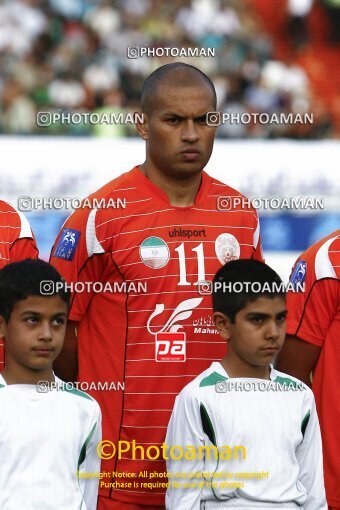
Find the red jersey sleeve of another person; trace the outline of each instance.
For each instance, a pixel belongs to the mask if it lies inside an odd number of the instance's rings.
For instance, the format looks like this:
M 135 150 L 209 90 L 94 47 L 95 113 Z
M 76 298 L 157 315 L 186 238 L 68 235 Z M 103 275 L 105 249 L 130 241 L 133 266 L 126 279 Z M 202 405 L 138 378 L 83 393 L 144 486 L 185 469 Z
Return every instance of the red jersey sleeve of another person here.
M 93 237 L 93 223 L 91 220 L 94 216 L 96 208 L 88 207 L 88 204 L 97 204 L 104 200 L 109 191 L 114 194 L 115 187 L 119 187 L 120 180 L 124 179 L 124 173 L 122 176 L 109 182 L 86 199 L 86 206 L 78 209 L 68 217 L 61 229 L 51 250 L 50 263 L 59 271 L 69 284 L 73 285 L 71 289 L 77 291 L 72 293 L 71 307 L 68 319 L 77 322 L 82 319 L 93 296 L 93 293 L 88 283 L 96 281 L 102 277 L 103 265 L 101 260 L 93 259 L 89 265 L 93 250 L 90 245 Z
M 9 263 L 16 262 L 29 258 L 38 258 L 38 251 L 33 233 L 25 216 L 7 203 L 0 200 L 0 269 Z M 0 339 L 0 371 L 3 367 L 4 363 L 4 346 Z
M 112 206 L 90 211 L 78 211 L 67 220 L 53 249 L 51 261 L 69 281 L 109 283 L 111 287 L 101 293 L 91 289 L 88 293 L 79 292 L 74 295 L 70 317 L 78 322 L 78 343 L 79 381 L 114 382 L 118 391 L 89 391 L 101 405 L 103 417 L 103 439 L 118 445 L 119 441 L 126 447 L 134 442 L 146 448 L 152 444 L 151 455 L 155 455 L 165 439 L 166 430 L 176 396 L 184 386 L 216 360 L 222 358 L 225 352 L 225 344 L 213 325 L 209 284 L 222 264 L 238 258 L 255 258 L 262 260 L 258 218 L 254 209 L 219 210 L 218 196 L 241 196 L 238 192 L 203 173 L 201 186 L 193 206 L 180 208 L 171 205 L 166 194 L 146 178 L 137 167 L 130 172 L 111 182 L 106 188 L 105 201 L 109 204 L 111 199 L 125 201 L 125 208 Z M 131 449 L 102 462 L 102 470 L 113 473 L 113 477 L 102 482 L 99 494 L 122 501 L 150 505 L 164 505 L 164 474 L 166 467 L 161 456 L 157 459 L 140 458 L 140 449 L 135 457 Z M 118 473 L 135 473 L 135 487 L 130 488 L 131 476 L 114 476 Z M 154 473 L 155 488 L 148 486 L 150 472 Z
M 287 334 L 296 336 L 302 340 L 321 348 L 320 355 L 313 374 L 313 383 L 312 387 L 315 395 L 323 439 L 324 460 L 326 492 L 328 504 L 335 507 L 340 507 L 340 465 L 338 460 L 340 455 L 340 438 L 338 430 L 340 419 L 340 381 L 339 377 L 340 361 L 340 229 L 316 243 L 300 256 L 293 269 L 290 280 L 293 286 L 300 282 L 305 284 L 305 292 L 289 292 L 287 298 L 288 315 L 287 322 Z

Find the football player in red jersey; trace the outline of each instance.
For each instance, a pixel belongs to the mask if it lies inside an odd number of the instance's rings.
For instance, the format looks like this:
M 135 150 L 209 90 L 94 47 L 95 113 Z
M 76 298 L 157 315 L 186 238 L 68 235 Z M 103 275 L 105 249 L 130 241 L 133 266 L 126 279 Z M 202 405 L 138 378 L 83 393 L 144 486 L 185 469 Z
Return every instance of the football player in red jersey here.
M 277 361 L 277 367 L 302 380 L 312 388 L 315 396 L 323 440 L 324 467 L 326 494 L 329 507 L 333 510 L 340 510 L 340 468 L 339 464 L 340 446 L 339 426 L 340 420 L 340 405 L 339 400 L 340 384 L 339 380 L 340 354 L 339 346 L 340 336 L 340 229 L 314 244 L 299 257 L 292 271 L 291 280 L 293 284 L 300 281 L 305 284 L 305 292 L 289 292 L 287 302 L 288 313 L 287 324 L 287 339 Z
M 0 269 L 9 263 L 16 262 L 29 258 L 36 259 L 39 255 L 33 233 L 25 216 L 6 202 L 0 200 Z M 0 339 L 0 372 L 4 365 L 4 345 Z
M 70 283 L 82 284 L 87 291 L 74 294 L 69 318 L 70 322 L 64 350 L 55 367 L 57 374 L 67 380 L 110 382 L 124 382 L 124 391 L 94 391 L 93 395 L 100 404 L 103 416 L 103 437 L 116 445 L 123 444 L 125 450 L 110 458 L 109 452 L 105 452 L 102 469 L 114 475 L 100 481 L 99 510 L 164 508 L 165 482 L 165 462 L 157 453 L 164 440 L 175 397 L 184 386 L 215 359 L 225 354 L 225 347 L 213 325 L 210 298 L 210 283 L 218 268 L 227 261 L 240 258 L 262 259 L 258 217 L 254 209 L 240 205 L 223 210 L 218 197 L 241 197 L 239 192 L 209 176 L 204 170 L 212 152 L 216 128 L 207 124 L 207 113 L 216 110 L 216 92 L 210 79 L 195 67 L 180 63 L 164 65 L 149 76 L 142 91 L 143 122 L 137 125 L 139 135 L 146 143 L 146 158 L 144 163 L 115 179 L 89 197 L 112 203 L 112 199 L 125 204 L 125 208 L 108 207 L 79 209 L 69 217 L 57 238 L 51 254 L 51 262 Z M 153 448 L 145 457 L 131 448 L 133 441 L 142 448 Z M 101 283 L 107 289 L 101 292 L 89 286 L 89 282 Z

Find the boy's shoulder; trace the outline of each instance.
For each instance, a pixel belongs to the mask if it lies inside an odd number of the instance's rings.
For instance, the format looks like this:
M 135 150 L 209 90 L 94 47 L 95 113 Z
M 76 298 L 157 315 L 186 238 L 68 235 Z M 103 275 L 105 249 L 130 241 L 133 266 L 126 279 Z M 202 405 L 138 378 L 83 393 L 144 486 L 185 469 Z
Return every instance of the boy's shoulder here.
M 206 370 L 201 373 L 194 379 L 183 388 L 179 395 L 183 398 L 197 395 L 198 396 L 202 394 L 202 390 L 209 389 L 215 390 L 217 384 L 224 381 L 228 379 L 227 375 L 219 362 L 213 362 Z
M 183 388 L 179 395 L 181 399 L 189 399 L 201 398 L 203 394 L 211 393 L 209 392 L 225 393 L 224 387 L 225 383 L 228 379 L 228 376 L 219 362 L 213 362 L 210 367 L 200 374 Z M 282 386 L 287 390 L 296 390 L 288 393 L 297 394 L 302 394 L 309 400 L 313 400 L 314 396 L 312 390 L 307 385 L 297 378 L 291 375 L 279 371 L 272 367 L 271 378 L 271 383 Z M 267 384 L 271 384 L 269 380 Z
M 71 398 L 75 400 L 73 401 L 82 407 L 92 409 L 99 414 L 101 413 L 99 404 L 91 395 L 83 391 L 78 389 L 74 383 L 66 382 L 62 380 L 55 376 L 55 381 L 61 394 L 65 396 L 65 398 Z
M 71 398 L 83 408 L 93 409 L 100 412 L 100 408 L 98 403 L 92 396 L 85 392 L 77 389 L 76 385 L 74 383 L 66 382 L 60 379 L 55 375 L 55 383 L 54 390 L 58 389 L 57 390 L 59 395 L 68 399 Z M 12 386 L 8 386 L 0 372 L 0 391 L 3 389 L 12 389 Z M 39 391 L 39 382 L 37 385 L 37 394 L 44 395 L 47 391 L 43 385 Z M 27 386 L 25 385 L 18 385 L 13 387 L 19 390 L 21 386 Z
M 0 389 L 5 388 L 7 385 L 4 379 L 1 374 L 0 372 Z
M 310 397 L 314 398 L 312 390 L 301 380 L 289 374 L 279 371 L 273 367 L 271 377 L 272 381 L 283 386 L 294 389 L 298 389 Z

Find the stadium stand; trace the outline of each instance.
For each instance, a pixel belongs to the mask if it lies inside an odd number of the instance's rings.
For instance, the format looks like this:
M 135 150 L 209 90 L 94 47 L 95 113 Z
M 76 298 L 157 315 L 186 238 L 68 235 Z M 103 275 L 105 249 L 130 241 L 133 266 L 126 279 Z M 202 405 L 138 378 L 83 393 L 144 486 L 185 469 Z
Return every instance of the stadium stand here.
M 277 138 L 312 139 L 338 136 L 340 112 L 339 90 L 340 74 L 336 67 L 340 49 L 334 40 L 328 41 L 333 32 L 327 13 L 331 10 L 335 21 L 333 0 L 324 0 L 307 9 L 304 22 L 305 34 L 302 41 L 287 37 L 288 23 L 292 16 L 286 1 L 276 2 L 269 0 L 176 0 L 170 3 L 154 0 L 4 0 L 0 6 L 0 80 L 2 118 L 0 132 L 12 134 L 61 134 L 107 136 L 136 136 L 132 125 L 55 124 L 43 129 L 36 124 L 37 111 L 118 112 L 130 112 L 138 108 L 141 85 L 146 75 L 160 65 L 175 60 L 181 60 L 197 66 L 212 77 L 216 85 L 221 111 L 233 113 L 256 112 L 314 112 L 314 123 L 310 125 L 295 124 L 282 126 L 272 125 L 237 124 L 221 126 L 217 135 L 223 138 Z M 212 47 L 216 49 L 216 57 L 159 57 L 127 58 L 127 47 L 143 47 L 155 48 Z M 334 71 L 334 79 L 329 79 L 330 70 Z M 292 3 L 300 0 L 288 0 Z

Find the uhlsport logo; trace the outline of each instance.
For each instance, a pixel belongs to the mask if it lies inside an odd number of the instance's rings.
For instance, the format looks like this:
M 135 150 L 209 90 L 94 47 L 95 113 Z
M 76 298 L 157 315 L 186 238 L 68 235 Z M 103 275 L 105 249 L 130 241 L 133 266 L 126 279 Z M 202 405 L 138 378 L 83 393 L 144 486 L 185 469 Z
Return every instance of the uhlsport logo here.
M 164 240 L 159 237 L 151 236 L 143 241 L 140 247 L 140 257 L 143 263 L 147 266 L 153 269 L 159 269 L 165 266 L 169 262 L 170 256 L 170 252 L 169 248 L 167 244 Z
M 193 310 L 199 306 L 203 298 L 192 298 L 182 302 L 177 306 L 163 326 L 158 327 L 156 331 L 154 329 L 155 327 L 151 325 L 152 320 L 164 312 L 165 306 L 163 303 L 157 304 L 154 311 L 150 316 L 147 322 L 147 329 L 149 333 L 155 336 L 155 357 L 156 361 L 161 362 L 167 361 L 170 362 L 182 362 L 186 360 L 186 335 L 184 331 L 178 331 L 183 328 L 183 325 L 177 324 L 186 320 L 191 317 Z

